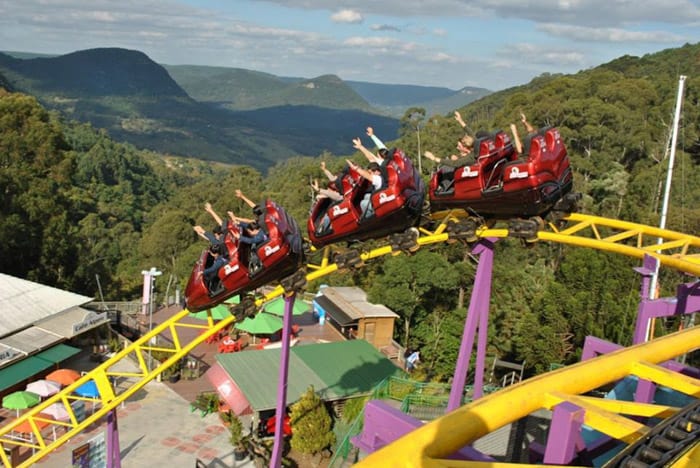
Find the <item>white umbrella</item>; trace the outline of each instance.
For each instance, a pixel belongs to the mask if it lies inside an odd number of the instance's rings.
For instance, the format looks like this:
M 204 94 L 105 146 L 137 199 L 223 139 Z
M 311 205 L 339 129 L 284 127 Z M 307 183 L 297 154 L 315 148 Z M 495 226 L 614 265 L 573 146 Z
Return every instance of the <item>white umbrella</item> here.
M 41 397 L 45 397 L 53 395 L 59 392 L 61 388 L 61 384 L 57 382 L 49 380 L 38 380 L 28 384 L 26 387 L 27 391 L 40 395 Z
M 55 420 L 60 421 L 69 421 L 69 414 L 64 403 L 58 402 L 50 405 L 43 410 L 42 409 L 42 413 L 52 416 Z

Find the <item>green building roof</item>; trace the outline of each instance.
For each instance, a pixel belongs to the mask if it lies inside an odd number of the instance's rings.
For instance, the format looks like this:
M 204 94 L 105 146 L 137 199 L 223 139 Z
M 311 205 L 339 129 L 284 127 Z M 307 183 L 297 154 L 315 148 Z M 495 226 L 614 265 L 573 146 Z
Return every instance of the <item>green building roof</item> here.
M 374 387 L 392 375 L 404 375 L 402 371 L 370 344 L 364 340 L 347 341 L 294 346 L 290 350 L 287 395 L 287 403 L 293 403 L 312 385 L 314 389 L 324 400 L 329 401 L 368 394 Z M 216 359 L 240 389 L 256 412 L 276 408 L 281 349 L 274 349 L 222 354 L 217 355 Z

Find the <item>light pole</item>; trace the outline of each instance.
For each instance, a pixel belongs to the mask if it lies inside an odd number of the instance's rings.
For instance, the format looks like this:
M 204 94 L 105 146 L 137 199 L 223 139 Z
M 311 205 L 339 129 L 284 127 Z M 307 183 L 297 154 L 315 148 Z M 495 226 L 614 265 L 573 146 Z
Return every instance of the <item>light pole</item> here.
M 149 321 L 149 326 L 148 333 L 152 332 L 152 324 L 153 304 L 155 285 L 155 277 L 162 275 L 162 272 L 157 270 L 154 266 L 149 270 L 144 270 L 140 273 L 144 276 L 143 301 L 142 300 L 143 308 L 143 312 L 145 313 L 146 304 L 148 305 Z M 150 348 L 149 347 L 148 358 L 148 370 L 150 373 L 152 357 Z M 154 344 L 151 338 L 150 345 Z

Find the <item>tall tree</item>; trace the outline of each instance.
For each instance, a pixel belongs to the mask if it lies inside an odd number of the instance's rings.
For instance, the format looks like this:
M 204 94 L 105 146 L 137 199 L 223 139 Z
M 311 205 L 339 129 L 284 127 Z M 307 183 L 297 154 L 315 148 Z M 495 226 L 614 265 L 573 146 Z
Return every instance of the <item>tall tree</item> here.
M 291 447 L 301 453 L 312 454 L 318 453 L 335 443 L 335 435 L 332 430 L 332 420 L 323 401 L 314 391 L 314 386 L 310 386 L 297 402 L 291 405 L 290 422 L 292 429 Z

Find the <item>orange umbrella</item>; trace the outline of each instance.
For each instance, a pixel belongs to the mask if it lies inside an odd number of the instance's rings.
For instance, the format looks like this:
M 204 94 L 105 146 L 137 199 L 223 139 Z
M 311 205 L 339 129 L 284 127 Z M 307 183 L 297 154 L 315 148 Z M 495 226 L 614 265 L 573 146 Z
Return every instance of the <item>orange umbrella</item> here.
M 81 377 L 80 373 L 74 370 L 70 369 L 59 369 L 52 372 L 46 376 L 46 380 L 49 380 L 57 382 L 65 386 L 71 384 L 77 380 Z
M 13 431 L 24 434 L 28 434 L 33 433 L 33 431 L 29 421 L 26 421 L 13 428 Z M 34 421 L 38 429 L 40 430 L 48 426 L 50 424 L 46 421 L 34 419 Z

